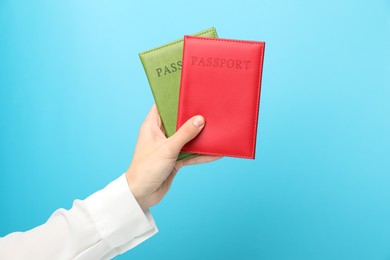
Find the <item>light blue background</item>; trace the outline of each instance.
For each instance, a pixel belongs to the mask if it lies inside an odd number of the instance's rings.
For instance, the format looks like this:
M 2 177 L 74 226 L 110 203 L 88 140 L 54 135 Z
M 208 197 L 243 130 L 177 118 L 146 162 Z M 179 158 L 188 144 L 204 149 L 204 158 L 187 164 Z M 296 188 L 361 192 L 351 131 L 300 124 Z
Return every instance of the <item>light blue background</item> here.
M 322 0 L 318 1 L 206 1 L 38 1 L 0 0 L 0 237 L 12 231 L 29 229 L 42 223 L 59 207 L 69 208 L 75 198 L 84 198 L 120 175 L 127 167 L 131 159 L 139 127 L 153 102 L 152 96 L 137 53 L 212 26 L 217 28 L 220 37 L 267 41 L 266 46 L 256 161 L 226 158 L 214 163 L 183 169 L 176 179 L 168 196 L 152 210 L 160 232 L 143 244 L 117 259 L 390 259 L 390 4 L 389 0 L 353 1 Z

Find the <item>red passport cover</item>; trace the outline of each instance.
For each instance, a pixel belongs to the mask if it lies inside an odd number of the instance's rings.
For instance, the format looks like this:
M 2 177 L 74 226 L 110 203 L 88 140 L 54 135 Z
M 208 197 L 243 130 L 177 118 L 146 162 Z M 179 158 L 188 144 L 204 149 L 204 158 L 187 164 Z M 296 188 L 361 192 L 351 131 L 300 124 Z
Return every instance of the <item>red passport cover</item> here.
M 205 116 L 206 124 L 203 130 L 198 136 L 183 147 L 182 151 L 186 152 L 255 159 L 255 155 L 257 128 L 264 52 L 265 42 L 224 39 L 216 39 L 201 37 L 185 36 L 182 64 L 182 70 L 178 112 L 177 129 L 181 127 L 188 119 L 195 115 Z

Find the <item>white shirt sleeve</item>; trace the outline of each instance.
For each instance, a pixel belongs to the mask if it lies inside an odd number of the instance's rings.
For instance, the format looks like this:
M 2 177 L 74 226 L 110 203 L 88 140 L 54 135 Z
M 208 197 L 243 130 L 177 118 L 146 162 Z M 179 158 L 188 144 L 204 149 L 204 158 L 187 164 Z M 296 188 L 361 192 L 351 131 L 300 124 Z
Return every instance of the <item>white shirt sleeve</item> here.
M 148 210 L 143 211 L 132 194 L 128 185 L 124 174 L 109 184 L 103 189 L 96 192 L 84 200 L 75 200 L 71 210 L 59 209 L 54 212 L 45 224 L 25 232 L 14 232 L 0 239 L 0 259 L 109 259 L 136 246 L 153 235 L 158 231 L 152 216 Z

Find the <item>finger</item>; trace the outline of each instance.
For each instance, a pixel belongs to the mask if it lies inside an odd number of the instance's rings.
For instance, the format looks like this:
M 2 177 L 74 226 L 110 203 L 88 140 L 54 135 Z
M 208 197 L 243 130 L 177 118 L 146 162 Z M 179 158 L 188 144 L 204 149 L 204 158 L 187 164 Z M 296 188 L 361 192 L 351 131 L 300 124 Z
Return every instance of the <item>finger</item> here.
M 165 133 L 162 126 L 162 122 L 158 112 L 156 104 L 153 104 L 153 105 L 145 119 L 140 129 L 142 134 L 148 136 L 153 139 L 158 138 L 156 139 L 161 139 L 165 138 Z
M 160 128 L 162 125 L 161 118 L 160 118 L 156 104 L 153 104 L 153 105 L 150 110 L 148 114 L 145 119 L 145 122 L 153 124 L 156 123 Z
M 205 120 L 202 116 L 198 115 L 191 118 L 179 128 L 177 132 L 169 138 L 169 140 L 168 145 L 177 153 L 179 153 L 183 146 L 188 142 L 194 138 L 200 133 L 203 128 L 205 124 Z
M 219 156 L 203 155 L 198 155 L 200 156 L 196 156 L 177 162 L 181 164 L 181 166 L 185 166 L 197 164 L 201 164 L 210 162 L 218 160 L 222 158 L 223 158 L 223 156 Z

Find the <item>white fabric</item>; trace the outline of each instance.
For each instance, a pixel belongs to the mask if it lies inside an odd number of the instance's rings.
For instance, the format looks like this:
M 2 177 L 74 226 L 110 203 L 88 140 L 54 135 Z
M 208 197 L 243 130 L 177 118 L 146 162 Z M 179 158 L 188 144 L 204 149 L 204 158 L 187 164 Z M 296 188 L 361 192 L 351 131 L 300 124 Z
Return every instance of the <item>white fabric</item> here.
M 109 259 L 136 246 L 153 235 L 158 231 L 152 216 L 148 210 L 143 211 L 132 194 L 128 185 L 124 174 L 109 184 L 103 189 L 96 192 L 84 200 L 75 200 L 71 210 L 59 209 L 54 212 L 45 224 L 25 232 L 14 232 L 0 239 L 0 259 L 97 259 Z

